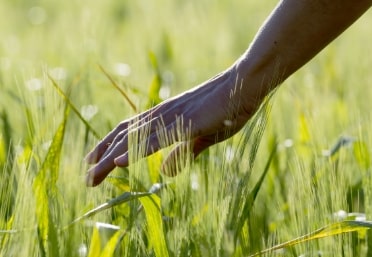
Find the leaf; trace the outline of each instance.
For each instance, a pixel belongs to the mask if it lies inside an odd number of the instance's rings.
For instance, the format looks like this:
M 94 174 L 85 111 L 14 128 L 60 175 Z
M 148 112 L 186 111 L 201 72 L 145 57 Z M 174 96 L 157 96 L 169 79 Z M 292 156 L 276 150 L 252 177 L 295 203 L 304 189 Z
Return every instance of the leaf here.
M 57 228 L 52 216 L 51 210 L 54 210 L 54 208 L 57 190 L 56 184 L 58 179 L 60 159 L 65 130 L 69 110 L 66 104 L 64 117 L 57 130 L 40 169 L 33 182 L 33 189 L 36 200 L 36 213 L 38 224 L 38 233 L 41 240 L 42 249 L 46 255 L 54 256 L 58 256 L 58 251 Z
M 17 233 L 18 231 L 10 229 L 13 227 L 15 213 L 11 217 L 9 217 L 7 222 L 6 223 L 4 222 L 0 219 L 0 224 L 1 228 L 5 228 L 4 227 L 8 230 L 0 230 L 0 249 L 4 249 L 5 247 L 8 243 L 10 241 L 11 235 Z
M 127 177 L 121 176 L 108 176 L 106 179 L 107 181 L 122 191 L 131 191 L 131 189 L 129 183 L 129 179 Z
M 112 236 L 105 246 L 103 250 L 100 255 L 100 257 L 112 257 L 118 244 L 122 239 L 126 232 L 125 230 L 119 230 Z
M 173 54 L 172 43 L 170 39 L 170 37 L 168 33 L 164 33 L 162 37 L 162 42 L 160 52 L 160 56 L 163 61 L 164 62 L 168 63 L 169 62 L 173 59 Z
M 163 221 L 162 216 L 160 212 L 160 199 L 157 195 L 153 195 L 150 197 L 145 197 L 140 199 L 140 200 L 145 211 L 147 224 L 147 234 L 150 245 L 153 249 L 156 257 L 165 257 L 169 256 L 164 235 L 163 225 Z
M 147 105 L 147 108 L 150 108 L 160 103 L 161 101 L 160 94 L 159 96 L 161 85 L 161 79 L 159 75 L 157 73 L 153 78 L 150 84 L 149 89 L 148 95 L 149 101 Z
M 162 155 L 161 151 L 158 151 L 147 158 L 147 161 L 150 179 L 152 183 L 154 183 L 159 180 L 160 173 L 159 172 L 160 169 L 162 164 Z
M 149 59 L 152 67 L 156 73 L 159 73 L 159 68 L 157 59 L 155 54 L 153 53 L 155 52 L 150 51 L 149 54 Z
M 26 117 L 27 122 L 25 123 L 27 124 L 28 136 L 27 141 L 31 146 L 34 140 L 35 134 L 35 126 L 32 114 L 32 112 L 29 107 L 25 106 L 24 109 Z
M 94 227 L 90 245 L 89 250 L 88 257 L 99 257 L 101 253 L 101 242 L 98 228 L 96 227 Z
M 5 160 L 9 163 L 7 168 L 7 172 L 10 172 L 9 168 L 10 169 L 12 165 L 12 163 L 14 159 L 14 148 L 12 142 L 12 129 L 9 121 L 8 114 L 4 109 L 0 114 L 0 119 L 2 122 L 3 126 L 2 132 L 3 138 L 0 137 L 0 143 L 2 143 L 2 145 L 0 145 L 0 152 L 4 152 L 0 154 L 0 161 Z
M 234 226 L 235 226 L 237 230 L 236 229 L 235 240 L 236 240 L 242 229 L 246 220 L 247 220 L 250 212 L 265 178 L 269 170 L 270 165 L 275 155 L 277 148 L 276 144 L 275 144 L 266 163 L 264 170 L 259 179 L 252 190 L 251 190 L 246 198 L 243 194 L 239 205 L 238 211 L 239 210 L 241 211 L 237 213 L 235 218 L 233 219 L 235 222 Z
M 351 145 L 354 141 L 354 138 L 352 137 L 345 136 L 341 136 L 335 144 L 328 150 L 324 151 L 323 155 L 327 157 L 331 157 L 337 154 L 342 148 L 343 147 Z
M 364 142 L 360 141 L 354 142 L 353 149 L 354 155 L 359 165 L 362 169 L 367 170 L 370 166 L 370 154 L 367 146 Z
M 0 175 L 1 179 L 0 184 L 0 200 L 1 204 L 0 213 L 0 217 L 5 219 L 6 222 L 12 216 L 17 192 L 17 177 L 14 172 L 13 168 L 15 160 L 15 150 L 12 141 L 12 128 L 9 121 L 8 114 L 4 109 L 0 114 L 0 125 L 2 122 L 2 129 L 0 132 Z
M 272 252 L 276 250 L 294 246 L 295 245 L 316 239 L 332 236 L 339 235 L 345 233 L 361 231 L 364 231 L 372 228 L 372 221 L 364 221 L 348 220 L 339 222 L 328 225 L 308 234 L 286 242 L 272 247 L 259 252 L 249 256 L 249 257 L 260 256 L 264 254 Z
M 158 104 L 161 102 L 160 93 L 161 86 L 162 84 L 162 80 L 160 70 L 158 66 L 157 58 L 153 52 L 149 52 L 149 58 L 153 68 L 155 72 L 155 74 L 150 84 L 149 89 L 148 95 L 149 99 L 147 106 L 149 108 Z
M 277 144 L 275 144 L 266 163 L 264 170 L 259 179 L 255 185 L 252 191 L 251 190 L 252 200 L 254 201 L 256 198 L 260 189 L 267 174 L 271 163 L 276 153 L 277 148 Z M 253 205 L 253 201 L 252 203 Z
M 119 196 L 108 201 L 108 202 L 104 203 L 93 209 L 87 212 L 83 215 L 79 217 L 69 224 L 71 225 L 85 219 L 95 215 L 96 214 L 105 210 L 121 204 L 132 200 L 141 198 L 145 196 L 148 196 L 152 194 L 151 192 L 125 192 Z
M 6 149 L 5 142 L 2 137 L 2 134 L 0 134 L 0 169 L 1 169 L 5 166 L 7 157 L 6 158 L 7 154 L 7 151 L 4 149 Z
M 301 114 L 299 118 L 299 124 L 300 142 L 303 143 L 307 144 L 306 143 L 310 142 L 311 136 L 310 137 L 310 132 L 309 128 L 308 123 L 304 114 Z

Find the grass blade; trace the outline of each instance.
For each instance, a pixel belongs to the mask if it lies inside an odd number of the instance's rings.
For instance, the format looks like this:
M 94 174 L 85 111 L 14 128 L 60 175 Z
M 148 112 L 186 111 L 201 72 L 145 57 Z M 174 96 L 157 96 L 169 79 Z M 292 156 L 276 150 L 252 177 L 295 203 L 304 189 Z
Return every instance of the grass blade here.
M 237 158 L 242 159 L 246 150 L 248 149 L 247 145 L 252 145 L 249 155 L 250 164 L 251 169 L 256 158 L 257 151 L 264 132 L 265 128 L 267 124 L 268 116 L 270 114 L 272 105 L 272 98 L 275 92 L 272 92 L 264 101 L 259 108 L 255 115 L 249 120 L 247 125 L 245 126 L 243 135 L 240 140 L 239 144 L 239 150 Z M 250 139 L 254 142 L 249 143 Z
M 101 253 L 101 242 L 98 228 L 96 227 L 94 227 L 93 232 L 89 249 L 88 257 L 99 257 Z
M 260 256 L 260 255 L 272 252 L 276 250 L 294 246 L 295 245 L 309 241 L 326 237 L 338 235 L 345 233 L 347 233 L 366 230 L 372 228 L 372 221 L 364 221 L 348 220 L 338 222 L 328 225 L 308 234 L 286 242 L 272 247 L 259 252 L 249 256 L 249 257 Z
M 354 155 L 360 167 L 365 171 L 369 168 L 371 164 L 370 155 L 368 148 L 368 147 L 365 142 L 359 141 L 353 143 L 353 149 Z
M 15 150 L 12 141 L 12 128 L 9 121 L 8 113 L 4 109 L 0 114 L 0 122 L 1 120 L 3 125 L 0 134 L 0 174 L 1 178 L 0 185 L 0 200 L 1 204 L 0 213 L 0 225 L 3 217 L 7 221 L 11 219 L 13 212 L 14 205 L 17 192 L 17 180 L 15 175 L 13 171 L 14 162 L 15 158 Z
M 105 246 L 103 250 L 100 255 L 100 257 L 109 257 L 113 256 L 116 248 L 118 244 L 126 234 L 126 230 L 119 230 L 112 236 Z
M 148 196 L 152 194 L 151 192 L 125 192 L 119 196 L 108 201 L 87 212 L 83 215 L 74 220 L 70 225 L 71 225 L 85 219 L 95 215 L 96 214 L 105 210 L 121 204 L 132 200 L 141 198 L 145 196 Z
M 119 91 L 129 104 L 135 113 L 138 113 L 138 111 L 135 105 L 130 99 L 128 95 L 122 90 L 109 73 L 100 65 L 98 65 L 100 69 L 104 74 L 110 81 L 113 86 Z
M 163 221 L 162 216 L 159 209 L 160 207 L 160 198 L 154 194 L 152 197 L 148 197 L 142 198 L 140 200 L 145 211 L 147 223 L 147 234 L 150 244 L 154 251 L 156 257 L 165 257 L 169 256 L 167 247 L 164 235 L 163 226 Z
M 83 123 L 86 127 L 88 131 L 89 131 L 94 135 L 96 139 L 100 139 L 101 138 L 97 132 L 93 129 L 89 123 L 82 115 L 76 107 L 70 100 L 69 98 L 63 91 L 59 86 L 55 80 L 48 74 L 48 77 L 52 83 L 52 84 L 56 89 L 59 94 L 65 101 L 70 107 L 73 111 Z
M 161 86 L 163 81 L 162 80 L 161 74 L 158 63 L 156 55 L 152 52 L 150 50 L 149 54 L 149 58 L 155 74 L 150 84 L 148 93 L 149 101 L 146 108 L 150 108 L 158 104 L 162 101 L 160 97 L 160 92 Z
M 58 256 L 58 249 L 57 230 L 56 225 L 53 219 L 52 210 L 56 210 L 53 206 L 59 205 L 56 201 L 57 186 L 56 185 L 58 178 L 60 159 L 66 124 L 69 110 L 66 104 L 64 117 L 57 130 L 53 138 L 43 163 L 33 183 L 33 189 L 37 206 L 36 213 L 38 224 L 38 232 L 40 239 L 40 245 L 45 256 Z
M 252 204 L 253 204 L 262 185 L 265 178 L 267 174 L 271 163 L 276 153 L 277 148 L 275 143 L 275 145 L 274 148 L 273 148 L 267 161 L 264 170 L 256 184 L 251 192 Z
M 241 196 L 239 204 L 239 208 L 236 209 L 241 211 L 237 213 L 236 212 L 236 217 L 234 218 L 236 231 L 235 232 L 235 242 L 243 227 L 245 222 L 248 218 L 249 214 L 258 194 L 258 193 L 269 170 L 270 165 L 275 155 L 277 149 L 276 144 L 273 148 L 267 161 L 264 170 L 259 179 L 252 190 L 250 191 L 248 195 L 244 192 L 244 188 L 242 188 L 242 193 L 237 195 Z M 247 186 L 244 187 L 247 188 Z M 248 182 L 247 180 L 246 183 Z
M 3 133 L 4 144 L 3 149 L 6 154 L 6 157 L 4 157 L 4 160 L 8 160 L 6 161 L 7 163 L 6 172 L 10 172 L 13 163 L 14 157 L 14 148 L 12 142 L 12 127 L 11 127 L 9 119 L 8 114 L 4 109 L 0 114 L 0 120 L 2 121 L 3 127 L 2 131 Z

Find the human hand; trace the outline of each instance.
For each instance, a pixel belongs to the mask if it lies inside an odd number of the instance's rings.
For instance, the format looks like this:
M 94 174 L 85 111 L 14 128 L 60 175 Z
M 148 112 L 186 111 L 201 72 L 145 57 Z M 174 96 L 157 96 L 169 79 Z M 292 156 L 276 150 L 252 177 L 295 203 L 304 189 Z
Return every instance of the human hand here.
M 370 8 L 372 0 L 349 1 L 342 1 L 335 5 L 331 0 L 323 2 L 313 1 L 281 1 L 262 26 L 249 48 L 239 60 L 234 64 L 232 68 L 193 89 L 166 101 L 151 109 L 130 119 L 123 121 L 100 142 L 86 157 L 87 162 L 96 165 L 89 169 L 87 177 L 87 184 L 91 186 L 99 185 L 115 166 L 127 167 L 129 163 L 128 148 L 128 139 L 133 135 L 138 135 L 140 145 L 145 145 L 144 152 L 141 156 L 145 157 L 165 147 L 177 142 L 182 142 L 170 154 L 165 160 L 162 170 L 169 175 L 177 174 L 177 165 L 175 161 L 184 148 L 188 148 L 194 158 L 206 148 L 233 135 L 241 128 L 257 109 L 264 97 L 293 73 L 310 60 Z M 183 137 L 177 130 L 184 131 L 187 137 Z M 165 141 L 160 138 L 160 134 L 164 134 Z
M 193 158 L 209 146 L 228 138 L 240 130 L 253 113 L 255 108 L 248 108 L 244 102 L 247 97 L 242 95 L 236 72 L 231 69 L 193 89 L 168 100 L 132 118 L 123 121 L 115 128 L 86 156 L 85 160 L 90 164 L 96 164 L 88 170 L 86 181 L 88 186 L 95 186 L 101 183 L 105 178 L 116 166 L 125 167 L 129 165 L 128 146 L 128 140 L 131 135 L 136 135 L 141 143 L 145 144 L 143 158 L 173 143 L 180 142 L 164 161 L 161 172 L 171 176 L 177 175 L 178 169 L 175 161 L 187 146 L 190 150 Z M 177 131 L 183 131 L 185 135 L 180 135 Z M 163 134 L 164 138 L 159 135 Z

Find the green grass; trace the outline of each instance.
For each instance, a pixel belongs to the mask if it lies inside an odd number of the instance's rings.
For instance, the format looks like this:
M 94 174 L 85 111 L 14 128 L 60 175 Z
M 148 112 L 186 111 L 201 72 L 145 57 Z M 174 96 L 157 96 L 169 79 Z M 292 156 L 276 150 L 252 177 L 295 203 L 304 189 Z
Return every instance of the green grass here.
M 118 169 L 98 188 L 86 188 L 84 182 L 87 166 L 82 160 L 85 154 L 120 121 L 162 100 L 164 96 L 177 94 L 209 78 L 230 65 L 245 50 L 259 26 L 277 1 L 169 1 L 43 1 L 5 0 L 0 3 L 0 15 L 5 21 L 0 26 L 0 256 L 249 256 L 267 249 L 261 256 L 318 256 L 319 251 L 325 256 L 372 256 L 372 234 L 369 230 L 372 211 L 371 198 L 371 149 L 372 143 L 370 107 L 372 75 L 370 71 L 372 60 L 368 55 L 372 18 L 370 12 L 324 51 L 285 83 L 259 113 L 242 131 L 227 141 L 212 147 L 193 162 L 186 160 L 186 168 L 175 178 L 163 177 L 159 172 L 162 158 L 171 150 L 166 149 L 125 169 Z

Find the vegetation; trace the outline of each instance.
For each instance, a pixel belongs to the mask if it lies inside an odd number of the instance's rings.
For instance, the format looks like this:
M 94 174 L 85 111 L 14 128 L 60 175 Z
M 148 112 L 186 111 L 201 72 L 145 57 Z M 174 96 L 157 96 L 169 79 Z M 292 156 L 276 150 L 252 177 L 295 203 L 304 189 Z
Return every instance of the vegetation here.
M 87 188 L 84 181 L 87 165 L 82 161 L 86 153 L 121 120 L 204 81 L 230 65 L 247 47 L 259 26 L 277 1 L 173 1 L 169 0 L 151 1 L 47 1 L 3 0 L 0 4 L 0 15 L 3 21 L 0 27 L 0 256 L 250 256 L 262 251 L 260 256 L 372 256 L 372 234 L 369 230 L 372 211 L 371 149 L 372 143 L 370 101 L 372 92 L 369 88 L 372 81 L 372 58 L 368 57 L 366 42 L 370 42 L 372 15 L 367 14 L 323 52 L 284 84 L 240 133 L 227 141 L 212 147 L 194 161 L 186 159 L 186 166 L 180 175 L 174 178 L 163 176 L 158 172 L 162 159 L 171 149 L 165 149 L 146 159 L 141 159 L 126 169 L 116 169 L 103 184 L 95 188 Z

